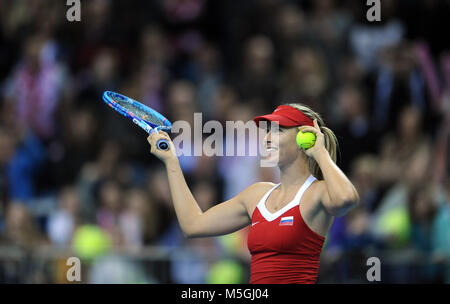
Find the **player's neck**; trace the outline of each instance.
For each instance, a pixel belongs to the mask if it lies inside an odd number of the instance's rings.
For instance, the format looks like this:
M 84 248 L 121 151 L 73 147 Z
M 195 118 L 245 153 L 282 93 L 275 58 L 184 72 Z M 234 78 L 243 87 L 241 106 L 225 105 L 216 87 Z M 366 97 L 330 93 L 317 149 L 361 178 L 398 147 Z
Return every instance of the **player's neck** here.
M 303 184 L 306 180 L 311 174 L 308 167 L 308 162 L 299 158 L 299 159 L 284 167 L 280 168 L 280 179 L 281 183 L 280 188 L 288 190 L 292 187 L 297 189 L 299 185 Z

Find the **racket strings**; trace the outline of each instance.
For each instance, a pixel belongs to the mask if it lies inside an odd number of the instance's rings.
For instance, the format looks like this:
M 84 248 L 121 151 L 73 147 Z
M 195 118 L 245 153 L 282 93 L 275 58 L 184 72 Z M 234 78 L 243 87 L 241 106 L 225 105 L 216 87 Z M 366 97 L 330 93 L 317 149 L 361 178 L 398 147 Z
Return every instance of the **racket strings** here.
M 136 104 L 133 103 L 126 99 L 124 99 L 117 95 L 113 95 L 112 94 L 111 99 L 128 111 L 132 113 L 142 119 L 150 123 L 162 127 L 159 129 L 166 129 L 166 127 L 163 122 L 160 118 L 150 111 L 149 111 L 142 107 L 140 107 Z

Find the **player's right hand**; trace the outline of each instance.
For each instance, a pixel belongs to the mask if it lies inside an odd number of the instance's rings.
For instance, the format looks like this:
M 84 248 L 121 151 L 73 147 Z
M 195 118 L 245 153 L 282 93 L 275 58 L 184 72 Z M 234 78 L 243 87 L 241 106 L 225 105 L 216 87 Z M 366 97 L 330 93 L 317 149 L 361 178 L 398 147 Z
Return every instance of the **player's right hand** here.
M 165 163 L 170 160 L 175 159 L 177 158 L 176 153 L 175 147 L 169 136 L 165 131 L 159 130 L 158 133 L 154 132 L 151 133 L 147 138 L 148 143 L 150 144 L 151 148 L 150 152 L 161 160 Z M 161 139 L 166 139 L 170 146 L 169 150 L 164 151 L 157 148 L 156 143 Z

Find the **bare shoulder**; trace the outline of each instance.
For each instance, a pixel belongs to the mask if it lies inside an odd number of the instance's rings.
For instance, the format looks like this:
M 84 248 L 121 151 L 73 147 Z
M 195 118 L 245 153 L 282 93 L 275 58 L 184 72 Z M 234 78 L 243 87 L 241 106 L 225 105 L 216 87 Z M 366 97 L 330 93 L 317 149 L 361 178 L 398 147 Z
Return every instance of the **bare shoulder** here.
M 242 193 L 242 200 L 245 206 L 250 217 L 251 217 L 253 211 L 260 200 L 264 195 L 268 191 L 276 185 L 277 184 L 275 184 L 271 182 L 258 182 L 251 185 L 245 189 Z
M 277 184 L 275 184 L 271 182 L 258 182 L 251 185 L 244 190 L 245 194 L 245 196 L 251 199 L 256 198 L 261 195 L 262 195 L 269 190 L 275 186 Z

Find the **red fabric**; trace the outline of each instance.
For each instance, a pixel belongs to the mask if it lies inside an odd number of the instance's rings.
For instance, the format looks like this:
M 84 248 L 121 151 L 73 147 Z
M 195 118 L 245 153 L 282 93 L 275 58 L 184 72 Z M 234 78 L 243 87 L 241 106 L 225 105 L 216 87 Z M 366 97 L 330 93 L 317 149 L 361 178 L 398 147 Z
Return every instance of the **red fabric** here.
M 249 233 L 247 244 L 251 255 L 251 273 L 250 284 L 313 284 L 316 282 L 320 261 L 320 255 L 325 238 L 314 232 L 307 226 L 302 217 L 299 209 L 299 205 L 296 205 L 272 221 L 267 221 L 256 206 L 252 218 L 252 226 Z M 281 219 L 288 216 L 293 216 L 293 220 L 292 225 L 280 225 Z
M 273 113 L 261 116 L 256 117 L 253 119 L 257 125 L 258 125 L 261 120 L 271 121 L 278 122 L 279 125 L 283 127 L 290 127 L 306 125 L 309 126 L 314 126 L 313 120 L 307 116 L 299 110 L 293 107 L 285 105 L 281 105 L 276 108 Z

